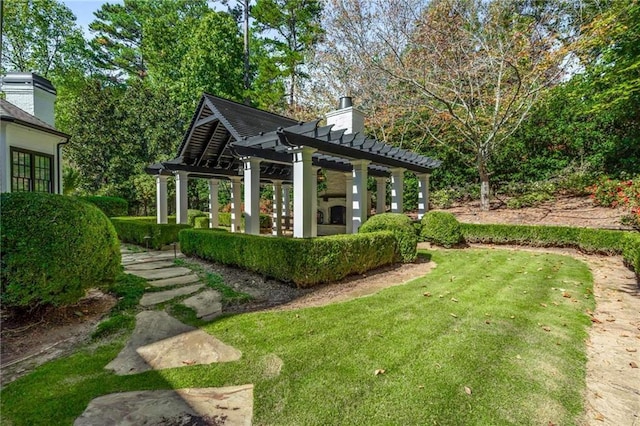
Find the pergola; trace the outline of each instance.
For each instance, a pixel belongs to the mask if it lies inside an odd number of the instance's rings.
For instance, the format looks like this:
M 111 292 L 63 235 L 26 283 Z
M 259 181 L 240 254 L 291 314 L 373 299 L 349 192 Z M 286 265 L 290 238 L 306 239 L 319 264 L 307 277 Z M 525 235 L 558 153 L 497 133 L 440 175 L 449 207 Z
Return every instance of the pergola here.
M 293 237 L 311 237 L 317 235 L 317 173 L 320 168 L 342 172 L 347 176 L 346 195 L 346 232 L 355 233 L 367 217 L 367 176 L 376 177 L 378 194 L 386 194 L 386 179 L 391 178 L 391 211 L 402 213 L 403 180 L 405 171 L 415 172 L 419 183 L 419 218 L 428 210 L 428 189 L 430 172 L 440 165 L 439 161 L 367 137 L 359 133 L 351 133 L 351 129 L 335 129 L 335 125 L 320 126 L 320 120 L 302 122 L 210 95 L 204 94 L 178 151 L 178 156 L 172 160 L 148 166 L 147 172 L 156 176 L 157 184 L 158 223 L 167 223 L 167 177 L 173 175 L 176 180 L 176 203 L 177 223 L 187 223 L 187 180 L 192 177 L 209 179 L 211 226 L 217 226 L 217 197 L 219 179 L 227 179 L 231 182 L 232 232 L 240 232 L 241 202 L 241 184 L 244 183 L 245 220 L 245 233 L 259 234 L 259 200 L 261 183 L 272 183 L 274 190 L 273 235 L 282 235 L 282 215 L 289 216 L 289 187 L 293 185 Z M 385 196 L 378 196 L 377 211 L 385 211 Z M 352 108 L 349 102 L 344 108 Z

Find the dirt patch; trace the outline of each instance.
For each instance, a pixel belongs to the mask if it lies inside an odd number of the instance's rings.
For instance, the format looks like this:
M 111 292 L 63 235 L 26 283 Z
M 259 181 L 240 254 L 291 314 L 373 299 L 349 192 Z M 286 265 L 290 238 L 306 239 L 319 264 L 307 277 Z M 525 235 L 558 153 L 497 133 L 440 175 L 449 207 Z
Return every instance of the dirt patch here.
M 491 211 L 481 211 L 479 201 L 456 204 L 451 208 L 442 210 L 453 214 L 462 222 L 481 224 L 494 223 L 492 224 L 545 225 L 587 227 L 609 229 L 631 229 L 621 225 L 620 219 L 629 212 L 625 210 L 595 206 L 589 197 L 559 197 L 555 201 L 544 203 L 538 206 L 519 209 L 508 209 L 505 204 L 499 201 L 492 202 Z
M 86 296 L 74 305 L 62 308 L 48 308 L 28 313 L 3 312 L 1 336 L 2 342 L 0 353 L 0 383 L 4 385 L 31 371 L 38 366 L 48 361 L 71 353 L 81 345 L 87 342 L 101 319 L 109 312 L 116 302 L 114 297 L 95 289 L 89 291 Z

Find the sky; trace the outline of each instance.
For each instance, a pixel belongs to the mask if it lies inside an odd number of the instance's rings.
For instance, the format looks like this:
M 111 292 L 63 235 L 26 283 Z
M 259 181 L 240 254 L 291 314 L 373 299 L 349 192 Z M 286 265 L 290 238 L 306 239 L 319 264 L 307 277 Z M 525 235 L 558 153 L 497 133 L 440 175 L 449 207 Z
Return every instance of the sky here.
M 95 19 L 93 12 L 98 10 L 104 3 L 122 3 L 122 0 L 61 0 L 74 14 L 77 18 L 77 24 L 82 27 L 86 37 L 90 36 L 88 28 L 89 23 Z

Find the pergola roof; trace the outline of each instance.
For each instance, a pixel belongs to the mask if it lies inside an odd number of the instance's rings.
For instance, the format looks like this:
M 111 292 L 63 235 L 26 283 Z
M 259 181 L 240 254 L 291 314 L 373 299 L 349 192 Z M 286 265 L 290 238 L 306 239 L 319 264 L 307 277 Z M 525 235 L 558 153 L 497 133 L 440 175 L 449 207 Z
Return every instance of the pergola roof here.
M 168 174 L 174 171 L 188 171 L 195 177 L 239 176 L 242 166 L 242 157 L 257 157 L 263 159 L 261 166 L 261 179 L 292 181 L 291 167 L 293 160 L 292 150 L 303 145 L 317 150 L 313 155 L 313 164 L 320 167 L 347 172 L 352 170 L 352 160 L 369 160 L 369 174 L 376 176 L 388 176 L 391 168 L 403 168 L 416 173 L 428 173 L 440 165 L 440 161 L 380 142 L 361 134 L 344 134 L 345 130 L 333 131 L 333 126 L 319 126 L 320 120 L 302 122 L 207 94 L 204 94 L 178 151 L 178 158 L 149 166 L 147 172 L 153 174 Z

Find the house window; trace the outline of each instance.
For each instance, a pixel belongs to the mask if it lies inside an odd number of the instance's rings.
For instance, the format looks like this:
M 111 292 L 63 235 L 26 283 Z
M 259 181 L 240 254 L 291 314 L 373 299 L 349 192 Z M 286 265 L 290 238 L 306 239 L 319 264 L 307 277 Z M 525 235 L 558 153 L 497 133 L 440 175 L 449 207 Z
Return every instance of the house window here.
M 11 165 L 11 188 L 12 192 L 26 191 L 35 192 L 53 192 L 53 156 L 46 154 L 12 148 L 11 153 L 12 162 Z

